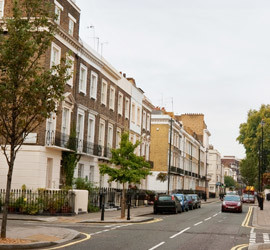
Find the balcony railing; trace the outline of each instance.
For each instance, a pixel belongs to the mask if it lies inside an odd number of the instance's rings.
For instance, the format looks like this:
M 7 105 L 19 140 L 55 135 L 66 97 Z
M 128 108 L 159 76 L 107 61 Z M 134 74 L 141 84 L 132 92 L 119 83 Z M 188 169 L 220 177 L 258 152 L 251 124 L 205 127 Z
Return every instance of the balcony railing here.
M 111 158 L 112 154 L 111 153 L 111 149 L 110 147 L 106 147 L 98 144 L 95 144 L 79 138 L 70 138 L 70 136 L 56 131 L 46 131 L 46 135 L 45 142 L 46 146 L 56 146 L 64 148 L 71 149 L 73 148 L 77 150 L 78 153 L 83 153 L 91 155 L 99 156 L 100 157 Z

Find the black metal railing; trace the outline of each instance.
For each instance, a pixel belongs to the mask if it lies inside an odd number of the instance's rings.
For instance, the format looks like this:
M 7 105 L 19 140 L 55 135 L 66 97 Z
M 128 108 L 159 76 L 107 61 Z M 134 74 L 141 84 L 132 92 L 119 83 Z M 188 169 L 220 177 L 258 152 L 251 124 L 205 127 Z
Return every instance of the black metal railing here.
M 58 191 L 52 190 L 40 190 L 36 191 L 16 189 L 17 190 L 11 190 L 10 196 L 10 200 L 7 208 L 9 213 L 18 213 L 36 215 L 34 214 L 44 215 L 49 214 L 47 215 L 60 214 L 74 214 L 75 199 L 75 195 L 72 191 L 56 190 Z M 5 189 L 0 189 L 0 211 L 4 203 L 6 193 Z
M 83 153 L 97 156 L 102 157 L 111 158 L 112 154 L 111 153 L 111 148 L 107 147 L 97 144 L 81 139 L 77 136 L 76 138 L 70 138 L 70 136 L 66 134 L 61 133 L 57 131 L 51 130 L 47 131 L 46 130 L 46 135 L 45 142 L 46 146 L 56 146 L 64 148 L 69 148 L 70 150 L 70 145 L 77 150 L 78 153 Z

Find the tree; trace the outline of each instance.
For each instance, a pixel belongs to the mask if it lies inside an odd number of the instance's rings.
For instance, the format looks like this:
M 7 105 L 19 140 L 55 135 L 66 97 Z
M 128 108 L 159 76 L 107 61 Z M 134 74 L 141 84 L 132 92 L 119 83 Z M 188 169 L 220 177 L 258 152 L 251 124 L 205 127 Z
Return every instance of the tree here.
M 55 111 L 57 107 L 57 103 L 62 100 L 65 83 L 68 79 L 67 72 L 67 67 L 62 59 L 61 65 L 55 65 L 50 69 L 46 69 L 44 65 L 44 60 L 45 54 L 48 50 L 54 37 L 57 27 L 53 21 L 56 17 L 54 13 L 53 8 L 49 1 L 29 0 L 14 0 L 12 8 L 12 17 L 5 19 L 0 24 L 0 120 L 0 138 L 1 148 L 6 159 L 8 167 L 6 190 L 1 230 L 1 238 L 6 238 L 7 211 L 7 207 L 9 203 L 10 193 L 14 163 L 18 152 L 26 137 L 50 116 L 50 113 Z
M 110 165 L 106 164 L 100 164 L 100 174 L 104 175 L 105 174 L 109 175 L 109 182 L 115 181 L 121 183 L 123 188 L 122 190 L 121 205 L 121 218 L 125 218 L 125 184 L 127 183 L 131 184 L 132 183 L 138 183 L 147 176 L 151 174 L 150 170 L 151 168 L 150 164 L 143 159 L 145 158 L 135 155 L 134 151 L 140 143 L 138 140 L 134 145 L 129 140 L 129 133 L 123 133 L 121 137 L 120 148 L 116 149 L 111 149 L 112 157 L 110 161 Z
M 166 173 L 161 172 L 157 175 L 156 180 L 160 180 L 158 181 L 163 182 L 167 181 L 168 177 L 168 174 Z
M 258 162 L 256 158 L 251 157 L 247 157 L 241 161 L 240 164 L 240 171 L 242 178 L 243 182 L 248 186 L 254 186 L 256 182 L 257 178 L 257 162 Z
M 260 109 L 259 111 L 255 110 L 249 110 L 248 115 L 247 122 L 240 125 L 240 134 L 237 139 L 241 145 L 242 143 L 245 148 L 247 158 L 253 158 L 253 162 L 258 164 L 259 157 L 262 156 L 261 159 L 263 162 L 262 166 L 263 166 L 262 172 L 265 172 L 266 169 L 270 170 L 269 168 L 270 164 L 270 109 L 270 105 L 261 105 Z M 262 148 L 262 121 L 264 121 L 263 130 L 264 134 L 263 147 L 263 151 Z
M 234 179 L 230 176 L 224 176 L 224 182 L 226 186 L 226 187 L 230 188 L 231 187 L 235 187 L 236 185 L 236 183 Z

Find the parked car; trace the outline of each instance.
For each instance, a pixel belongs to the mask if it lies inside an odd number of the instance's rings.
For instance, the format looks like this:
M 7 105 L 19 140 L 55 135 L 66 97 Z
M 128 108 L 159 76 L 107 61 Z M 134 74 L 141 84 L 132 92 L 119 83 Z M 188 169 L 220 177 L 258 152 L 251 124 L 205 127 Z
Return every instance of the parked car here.
M 244 203 L 253 203 L 254 205 L 255 201 L 255 196 L 251 194 L 243 194 L 242 201 Z
M 221 212 L 231 211 L 235 211 L 241 213 L 242 213 L 242 204 L 241 197 L 238 195 L 226 195 L 223 200 L 221 210 L 223 211 Z
M 188 199 L 189 210 L 195 209 L 196 208 L 195 205 L 195 201 L 193 197 L 192 198 L 192 194 L 188 194 L 187 196 L 186 194 L 187 201 Z
M 183 194 L 174 194 L 178 199 L 180 201 L 182 209 L 182 211 L 188 211 L 189 209 L 188 201 L 185 195 Z
M 174 212 L 176 215 L 178 212 L 182 212 L 182 207 L 180 202 L 176 196 L 174 195 L 158 195 L 155 200 L 153 210 L 154 208 L 154 214 L 156 214 L 160 212 Z
M 193 197 L 195 204 L 195 208 L 201 208 L 201 200 L 197 194 L 192 194 L 191 196 Z

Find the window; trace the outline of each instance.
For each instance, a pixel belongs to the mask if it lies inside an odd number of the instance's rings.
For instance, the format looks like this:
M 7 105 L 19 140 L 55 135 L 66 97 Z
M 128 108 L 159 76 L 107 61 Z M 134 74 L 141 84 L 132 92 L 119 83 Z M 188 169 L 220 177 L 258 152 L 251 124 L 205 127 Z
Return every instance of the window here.
M 69 18 L 69 30 L 68 31 L 69 35 L 73 36 L 74 34 L 74 28 L 76 21 L 76 20 L 72 15 L 68 14 Z
M 125 116 L 128 120 L 129 118 L 129 106 L 130 102 L 128 98 L 126 98 L 125 101 Z
M 151 119 L 150 114 L 147 114 L 147 131 L 150 131 L 150 127 Z
M 70 66 L 67 70 L 67 75 L 71 77 L 70 78 L 67 82 L 68 85 L 73 86 L 74 72 L 74 58 L 71 56 L 67 55 L 66 64 Z
M 110 93 L 109 108 L 113 110 L 114 110 L 115 104 L 115 88 L 114 87 L 110 87 Z
M 117 128 L 116 137 L 116 148 L 119 148 L 120 147 L 121 137 L 121 129 L 119 128 Z
M 134 124 L 135 122 L 135 105 L 136 104 L 132 103 L 132 107 L 131 114 L 132 118 L 131 120 Z
M 88 121 L 88 127 L 87 142 L 95 143 L 94 142 L 95 126 L 95 116 L 91 114 L 89 114 Z
M 94 181 L 94 166 L 90 166 L 89 180 L 89 181 L 93 183 Z
M 78 110 L 77 121 L 77 125 L 76 130 L 78 141 L 78 151 L 82 151 L 83 142 L 84 130 L 84 111 L 82 110 Z
M 86 94 L 86 90 L 87 76 L 87 67 L 85 65 L 81 64 L 80 67 L 80 71 L 79 86 L 79 92 L 81 92 L 85 94 Z
M 137 126 L 141 126 L 141 110 L 138 106 L 137 111 Z
M 0 0 L 0 17 L 1 19 L 4 15 L 4 0 Z
M 51 60 L 50 65 L 51 67 L 56 66 L 60 64 L 61 50 L 61 48 L 54 43 L 52 43 L 51 50 Z
M 143 125 L 143 129 L 146 129 L 146 113 L 147 112 L 143 111 L 143 123 L 142 121 Z
M 122 115 L 123 113 L 123 94 L 119 92 L 118 99 L 118 114 Z
M 113 140 L 113 125 L 111 124 L 109 124 L 108 129 L 107 143 L 107 147 L 110 148 L 112 148 Z
M 78 166 L 78 178 L 84 178 L 84 164 L 79 163 Z
M 101 119 L 100 121 L 99 128 L 99 142 L 98 144 L 102 146 L 104 146 L 105 134 L 105 121 Z
M 61 130 L 62 134 L 67 135 L 69 135 L 70 131 L 69 132 L 70 116 L 70 111 L 69 109 L 64 107 L 62 113 L 62 128 Z
M 106 107 L 107 103 L 107 82 L 104 80 L 102 80 L 101 95 L 101 103 L 105 105 Z
M 90 98 L 96 99 L 97 91 L 97 86 L 98 76 L 95 72 L 91 72 L 91 76 L 90 89 Z

